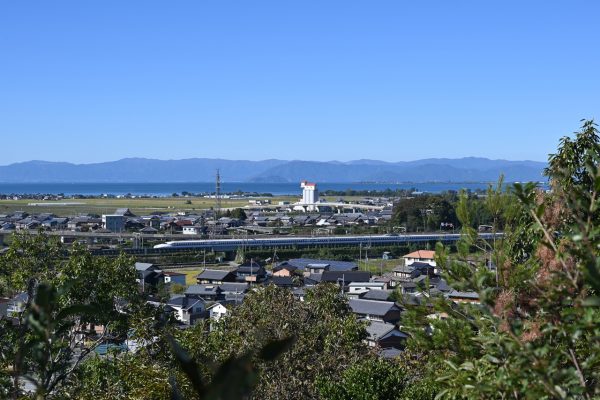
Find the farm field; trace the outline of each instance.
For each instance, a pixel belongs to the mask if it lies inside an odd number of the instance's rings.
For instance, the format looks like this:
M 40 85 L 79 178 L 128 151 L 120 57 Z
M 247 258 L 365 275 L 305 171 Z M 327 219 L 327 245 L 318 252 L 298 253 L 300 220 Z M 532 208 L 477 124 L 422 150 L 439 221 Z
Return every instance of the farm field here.
M 37 199 L 0 200 L 0 214 L 9 214 L 16 211 L 25 211 L 29 213 L 36 213 L 49 212 L 59 216 L 70 216 L 84 214 L 110 214 L 119 208 L 129 208 L 135 215 L 146 215 L 156 211 L 167 212 L 183 212 L 192 213 L 196 211 L 209 209 L 215 206 L 215 199 L 197 197 L 163 197 L 159 198 L 104 198 L 82 199 L 66 199 L 59 201 L 45 201 Z M 249 198 L 243 199 L 222 199 L 221 203 L 223 210 L 249 206 Z M 275 197 L 251 198 L 259 200 L 270 200 L 274 206 L 281 201 L 286 201 L 292 203 L 299 200 L 299 196 L 279 196 Z M 344 197 L 344 201 L 356 201 L 363 198 L 359 196 Z M 322 199 L 329 201 L 338 201 L 337 197 L 330 196 Z
M 119 208 L 129 208 L 135 215 L 145 215 L 156 211 L 169 212 L 193 212 L 199 210 L 209 209 L 215 205 L 215 199 L 195 197 L 186 198 L 178 197 L 166 197 L 164 198 L 105 198 L 83 199 L 67 199 L 59 201 L 45 201 L 34 199 L 0 200 L 0 213 L 7 214 L 16 211 L 25 211 L 32 213 L 50 212 L 60 216 L 69 216 L 88 213 L 97 214 L 110 214 Z M 223 209 L 242 207 L 249 205 L 248 199 L 222 199 L 221 204 Z M 275 204 L 279 201 L 296 201 L 296 196 L 268 198 Z

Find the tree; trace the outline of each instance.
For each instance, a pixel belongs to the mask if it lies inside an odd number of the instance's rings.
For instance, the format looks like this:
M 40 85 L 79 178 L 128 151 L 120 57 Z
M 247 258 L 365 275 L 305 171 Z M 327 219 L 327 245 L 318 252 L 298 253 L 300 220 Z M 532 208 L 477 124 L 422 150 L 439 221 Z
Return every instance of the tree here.
M 417 400 L 434 399 L 437 389 L 434 381 L 431 375 L 422 375 L 422 365 L 415 365 L 415 362 L 406 356 L 392 360 L 383 359 L 373 355 L 351 366 L 342 373 L 341 379 L 335 380 L 325 376 L 320 379 L 318 386 L 321 398 L 333 400 L 380 400 L 406 399 Z
M 289 350 L 276 360 L 267 362 L 254 355 L 252 361 L 258 372 L 258 380 L 253 397 L 267 399 L 294 398 L 319 398 L 316 386 L 317 378 L 325 376 L 336 378 L 347 368 L 360 360 L 368 352 L 362 340 L 366 337 L 365 327 L 350 313 L 346 298 L 340 295 L 338 286 L 321 285 L 309 291 L 304 302 L 297 301 L 291 292 L 271 285 L 257 290 L 247 296 L 242 304 L 233 310 L 232 314 L 218 323 L 199 324 L 176 338 L 199 365 L 221 365 L 233 356 L 240 357 L 247 353 L 256 354 L 269 342 L 281 340 L 294 336 L 296 340 Z M 213 371 L 205 367 L 202 379 L 209 381 L 214 378 Z
M 37 396 L 50 396 L 74 373 L 82 361 L 100 344 L 112 341 L 124 341 L 130 327 L 128 313 L 121 307 L 124 302 L 133 308 L 139 306 L 138 288 L 133 261 L 123 256 L 113 259 L 93 256 L 77 246 L 67 260 L 63 259 L 64 253 L 57 242 L 41 233 L 34 236 L 26 234 L 17 235 L 8 251 L 0 260 L 0 274 L 6 284 L 5 289 L 8 293 L 25 292 L 27 300 L 23 312 L 17 317 L 16 324 L 2 324 L 0 359 L 5 366 L 12 365 L 12 396 L 18 396 L 19 390 L 18 379 L 25 379 L 35 384 Z M 94 326 L 102 327 L 101 334 L 95 331 Z M 7 370 L 2 369 L 1 375 Z
M 439 372 L 440 398 L 497 398 L 501 399 L 576 398 L 590 399 L 600 395 L 600 259 L 600 218 L 598 211 L 600 192 L 600 148 L 597 129 L 593 121 L 586 121 L 574 139 L 564 138 L 556 154 L 552 155 L 546 172 L 552 187 L 551 194 L 538 190 L 535 184 L 515 185 L 511 193 L 494 193 L 485 206 L 493 217 L 504 219 L 504 238 L 495 242 L 481 242 L 471 226 L 473 215 L 466 195 L 458 202 L 457 211 L 463 227 L 463 238 L 457 245 L 458 255 L 450 257 L 443 245 L 437 248 L 438 263 L 449 283 L 459 290 L 477 290 L 480 294 L 482 306 L 451 304 L 444 299 L 431 296 L 429 304 L 414 308 L 407 314 L 406 327 L 412 333 L 409 348 L 427 353 L 432 364 L 445 359 L 445 372 Z M 468 250 L 480 249 L 480 262 L 473 264 L 473 256 Z M 498 273 L 490 270 L 489 260 L 494 260 Z
M 247 218 L 247 216 L 244 210 L 240 208 L 235 208 L 235 209 L 231 211 L 231 217 L 234 218 L 241 219 L 239 220 L 245 221 Z

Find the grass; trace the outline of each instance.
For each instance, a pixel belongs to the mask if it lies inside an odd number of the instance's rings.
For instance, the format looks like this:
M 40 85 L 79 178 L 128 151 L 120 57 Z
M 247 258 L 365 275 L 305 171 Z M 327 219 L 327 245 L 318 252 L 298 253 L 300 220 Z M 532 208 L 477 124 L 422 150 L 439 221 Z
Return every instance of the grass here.
M 380 275 L 383 269 L 384 274 L 392 271 L 396 267 L 403 264 L 403 260 L 401 259 L 381 260 L 383 259 L 369 259 L 366 263 L 364 259 L 359 261 L 358 260 L 359 270 L 364 271 L 368 271 L 374 274 Z
M 181 273 L 186 275 L 186 284 L 187 286 L 196 284 L 197 282 L 196 276 L 201 273 L 205 269 L 200 266 L 199 267 L 173 268 L 165 268 L 164 271 L 169 271 Z M 210 264 L 212 265 L 207 265 L 207 269 L 228 269 L 226 270 L 232 269 L 228 266 L 218 265 Z
M 193 285 L 197 283 L 196 276 L 204 269 L 201 267 L 194 267 L 196 268 L 175 269 L 171 269 L 173 270 L 166 269 L 166 271 L 171 271 L 185 274 L 186 276 L 185 280 L 187 286 Z
M 67 199 L 55 202 L 32 199 L 8 200 L 0 200 L 0 213 L 7 214 L 16 211 L 24 211 L 32 213 L 50 212 L 60 216 L 69 216 L 88 213 L 97 214 L 113 214 L 117 208 L 129 208 L 135 215 L 146 215 L 155 211 L 172 212 L 191 212 L 208 209 L 215 206 L 215 200 L 207 198 L 179 198 L 169 197 L 165 198 L 117 199 L 111 198 L 77 199 Z M 249 205 L 248 199 L 222 199 L 221 204 L 222 208 L 235 208 Z M 298 196 L 280 196 L 268 198 L 274 205 L 279 201 L 296 201 Z M 55 203 L 82 203 L 78 204 L 61 205 Z M 44 203 L 41 205 L 28 205 L 31 203 Z M 192 204 L 185 204 L 188 200 Z
M 129 208 L 135 215 L 148 215 L 155 211 L 170 212 L 191 212 L 209 209 L 215 206 L 215 200 L 207 198 L 163 197 L 165 198 L 138 198 L 134 199 L 120 198 L 68 199 L 57 201 L 45 201 L 34 199 L 6 200 L 0 200 L 0 214 L 9 214 L 16 211 L 25 211 L 29 213 L 39 213 L 48 212 L 60 216 L 70 216 L 82 214 L 113 214 L 117 208 Z M 221 204 L 223 209 L 243 207 L 249 205 L 249 199 L 222 199 Z M 283 196 L 255 198 L 271 200 L 271 204 L 276 205 L 281 201 L 293 203 L 299 200 L 299 195 L 295 196 Z M 342 196 L 345 201 L 358 201 L 362 196 Z M 337 201 L 338 196 L 330 196 L 322 199 L 330 201 Z M 56 203 L 82 203 L 78 204 L 61 205 Z M 43 205 L 28 205 L 31 203 L 38 203 Z M 188 200 L 192 204 L 185 204 Z
M 367 270 L 374 274 L 380 275 L 381 271 L 381 267 L 383 264 L 383 273 L 390 272 L 397 266 L 401 264 L 404 261 L 400 259 L 385 260 L 377 259 L 370 259 L 367 263 L 363 260 L 359 261 L 359 270 L 363 271 Z M 165 267 L 165 271 L 172 271 L 185 274 L 186 276 L 186 286 L 197 284 L 196 276 L 203 271 L 203 267 L 178 268 L 169 269 Z M 206 267 L 213 269 L 230 268 L 228 267 L 219 267 L 212 265 Z

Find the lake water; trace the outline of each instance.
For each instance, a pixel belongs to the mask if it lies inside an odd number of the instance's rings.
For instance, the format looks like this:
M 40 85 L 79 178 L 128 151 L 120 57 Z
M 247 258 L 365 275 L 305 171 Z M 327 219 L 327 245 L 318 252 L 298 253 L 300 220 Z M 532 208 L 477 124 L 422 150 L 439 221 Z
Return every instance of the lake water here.
M 129 193 L 133 195 L 147 195 L 166 196 L 184 191 L 192 193 L 210 193 L 215 191 L 215 182 L 191 182 L 189 183 L 26 183 L 20 184 L 0 183 L 0 194 L 31 194 L 98 195 L 104 194 L 123 195 Z M 468 190 L 484 189 L 488 188 L 488 183 L 404 183 L 400 184 L 384 183 L 318 183 L 318 189 L 322 192 L 328 190 L 344 191 L 349 189 L 356 190 L 371 190 L 382 191 L 388 189 L 413 189 L 424 192 L 435 193 L 451 190 L 470 189 Z M 246 192 L 269 193 L 276 195 L 299 195 L 301 191 L 299 183 L 252 183 L 222 182 L 222 193 L 230 193 L 238 191 Z

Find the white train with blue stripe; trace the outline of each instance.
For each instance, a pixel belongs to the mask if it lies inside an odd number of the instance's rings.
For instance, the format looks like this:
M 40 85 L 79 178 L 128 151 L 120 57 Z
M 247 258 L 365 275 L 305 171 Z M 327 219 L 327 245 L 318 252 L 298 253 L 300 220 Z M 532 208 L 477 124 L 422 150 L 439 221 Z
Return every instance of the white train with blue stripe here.
M 187 240 L 171 241 L 153 246 L 156 249 L 201 249 L 224 250 L 234 250 L 240 247 L 253 248 L 267 248 L 291 246 L 303 247 L 324 246 L 381 245 L 390 245 L 414 242 L 454 242 L 460 239 L 461 234 L 403 234 L 399 235 L 376 235 L 342 236 L 300 237 L 295 236 L 266 238 Z M 479 238 L 488 240 L 493 239 L 494 233 L 480 233 Z M 497 233 L 496 236 L 501 237 L 502 233 Z

